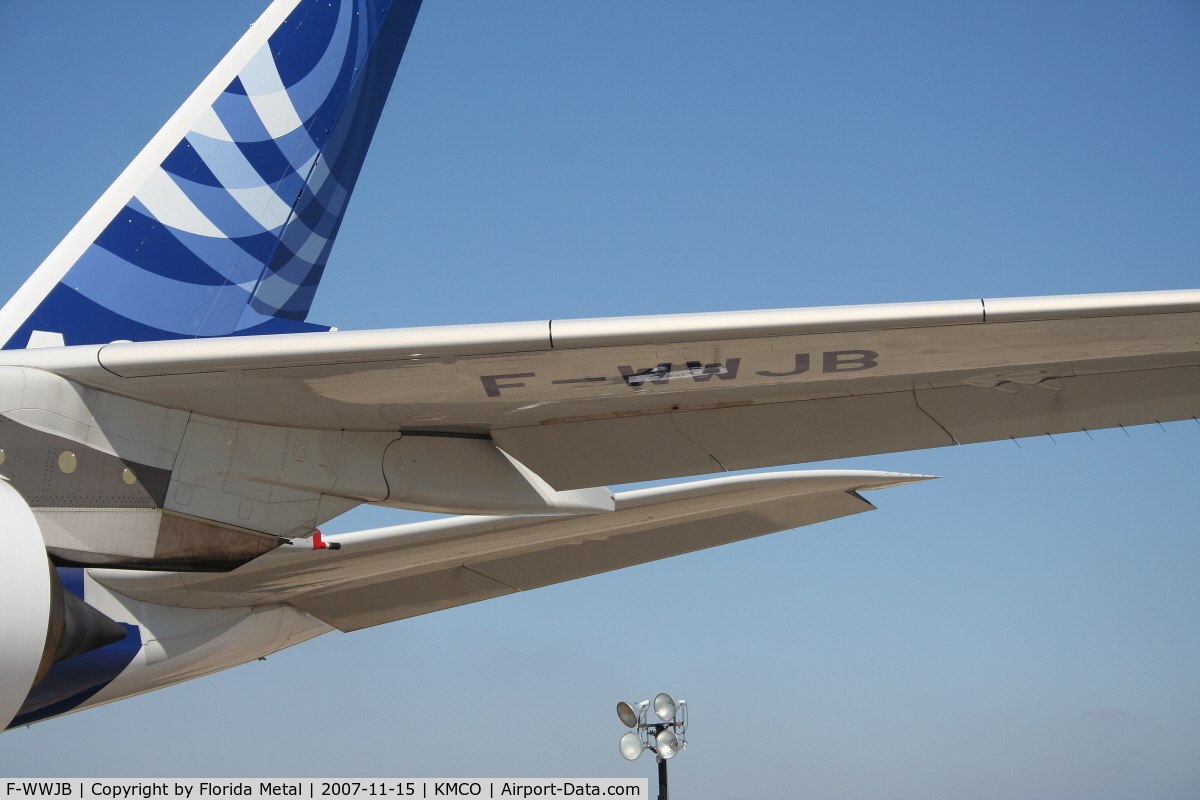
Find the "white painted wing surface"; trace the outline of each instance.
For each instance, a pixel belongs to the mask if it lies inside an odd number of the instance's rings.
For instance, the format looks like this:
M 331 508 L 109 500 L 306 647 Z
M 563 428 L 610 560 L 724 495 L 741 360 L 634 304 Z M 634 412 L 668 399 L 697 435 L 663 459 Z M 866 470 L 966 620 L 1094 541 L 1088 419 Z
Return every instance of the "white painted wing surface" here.
M 312 428 L 362 430 L 419 430 L 489 435 L 501 448 L 560 490 L 976 442 L 1183 419 L 1200 415 L 1200 290 L 1172 291 L 636 317 L 118 344 L 5 353 L 9 363 L 41 367 L 90 386 L 166 406 L 228 419 Z
M 92 576 L 107 587 L 135 599 L 163 605 L 190 607 L 237 607 L 286 602 L 339 629 L 349 631 L 456 606 L 871 510 L 875 507 L 855 492 L 927 480 L 930 476 L 864 471 L 813 471 L 734 476 L 616 494 L 616 511 L 604 514 L 562 517 L 457 517 L 328 537 L 340 550 L 271 554 L 228 573 L 184 573 L 90 570 Z

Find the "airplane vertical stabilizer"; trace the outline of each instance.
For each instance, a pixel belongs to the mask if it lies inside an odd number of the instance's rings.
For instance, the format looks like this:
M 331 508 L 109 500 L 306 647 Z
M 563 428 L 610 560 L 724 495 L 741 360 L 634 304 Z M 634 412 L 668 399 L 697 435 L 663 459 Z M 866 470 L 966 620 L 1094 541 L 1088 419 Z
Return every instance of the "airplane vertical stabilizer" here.
M 275 0 L 0 312 L 0 339 L 7 349 L 46 346 L 327 330 L 304 321 L 420 6 L 420 0 Z

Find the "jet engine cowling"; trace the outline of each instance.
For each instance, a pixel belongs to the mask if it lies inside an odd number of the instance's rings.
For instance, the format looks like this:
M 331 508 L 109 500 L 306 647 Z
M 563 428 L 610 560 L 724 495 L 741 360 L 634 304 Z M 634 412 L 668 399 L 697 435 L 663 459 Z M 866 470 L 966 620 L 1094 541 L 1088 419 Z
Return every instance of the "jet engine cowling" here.
M 18 711 L 41 670 L 51 619 L 52 588 L 45 549 L 39 528 L 30 509 L 21 496 L 5 481 L 0 481 L 0 539 L 4 547 L 0 559 L 0 658 L 0 728 L 6 727 Z
M 32 512 L 24 500 L 7 481 L 0 481 L 0 590 L 0 730 L 4 730 L 17 714 L 32 688 L 36 686 L 52 665 L 122 639 L 127 635 L 124 628 L 64 588 L 48 558 L 40 530 Z

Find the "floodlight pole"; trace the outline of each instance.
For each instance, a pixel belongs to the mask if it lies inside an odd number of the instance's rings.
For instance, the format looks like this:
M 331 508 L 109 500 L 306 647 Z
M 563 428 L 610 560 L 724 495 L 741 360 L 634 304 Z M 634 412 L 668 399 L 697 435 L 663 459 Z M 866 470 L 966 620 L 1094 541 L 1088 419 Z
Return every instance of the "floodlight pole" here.
M 659 787 L 658 800 L 669 800 L 668 793 L 667 760 L 655 749 L 658 771 L 658 779 Z M 669 727 L 667 724 L 655 724 L 654 729 L 656 735 Z

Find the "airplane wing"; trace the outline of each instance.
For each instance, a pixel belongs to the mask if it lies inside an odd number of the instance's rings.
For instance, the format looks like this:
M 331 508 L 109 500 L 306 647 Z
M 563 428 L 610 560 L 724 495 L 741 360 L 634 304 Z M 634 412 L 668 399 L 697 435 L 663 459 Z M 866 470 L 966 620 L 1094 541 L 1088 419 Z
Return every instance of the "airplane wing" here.
M 1200 417 L 1200 290 L 1173 291 L 859 306 L 122 343 L 5 352 L 6 363 L 39 367 L 91 387 L 160 405 L 220 418 L 318 429 L 383 430 L 487 438 L 560 490 L 1004 439 Z
M 90 570 L 93 579 L 129 598 L 163 605 L 198 608 L 243 607 L 285 602 L 345 632 L 353 630 L 832 519 L 874 509 L 857 492 L 927 480 L 930 476 L 864 471 L 814 471 L 725 477 L 686 484 L 624 492 L 616 496 L 617 510 L 606 514 L 560 517 L 456 517 L 327 537 L 341 549 L 298 552 L 283 548 L 229 573 L 184 573 Z

